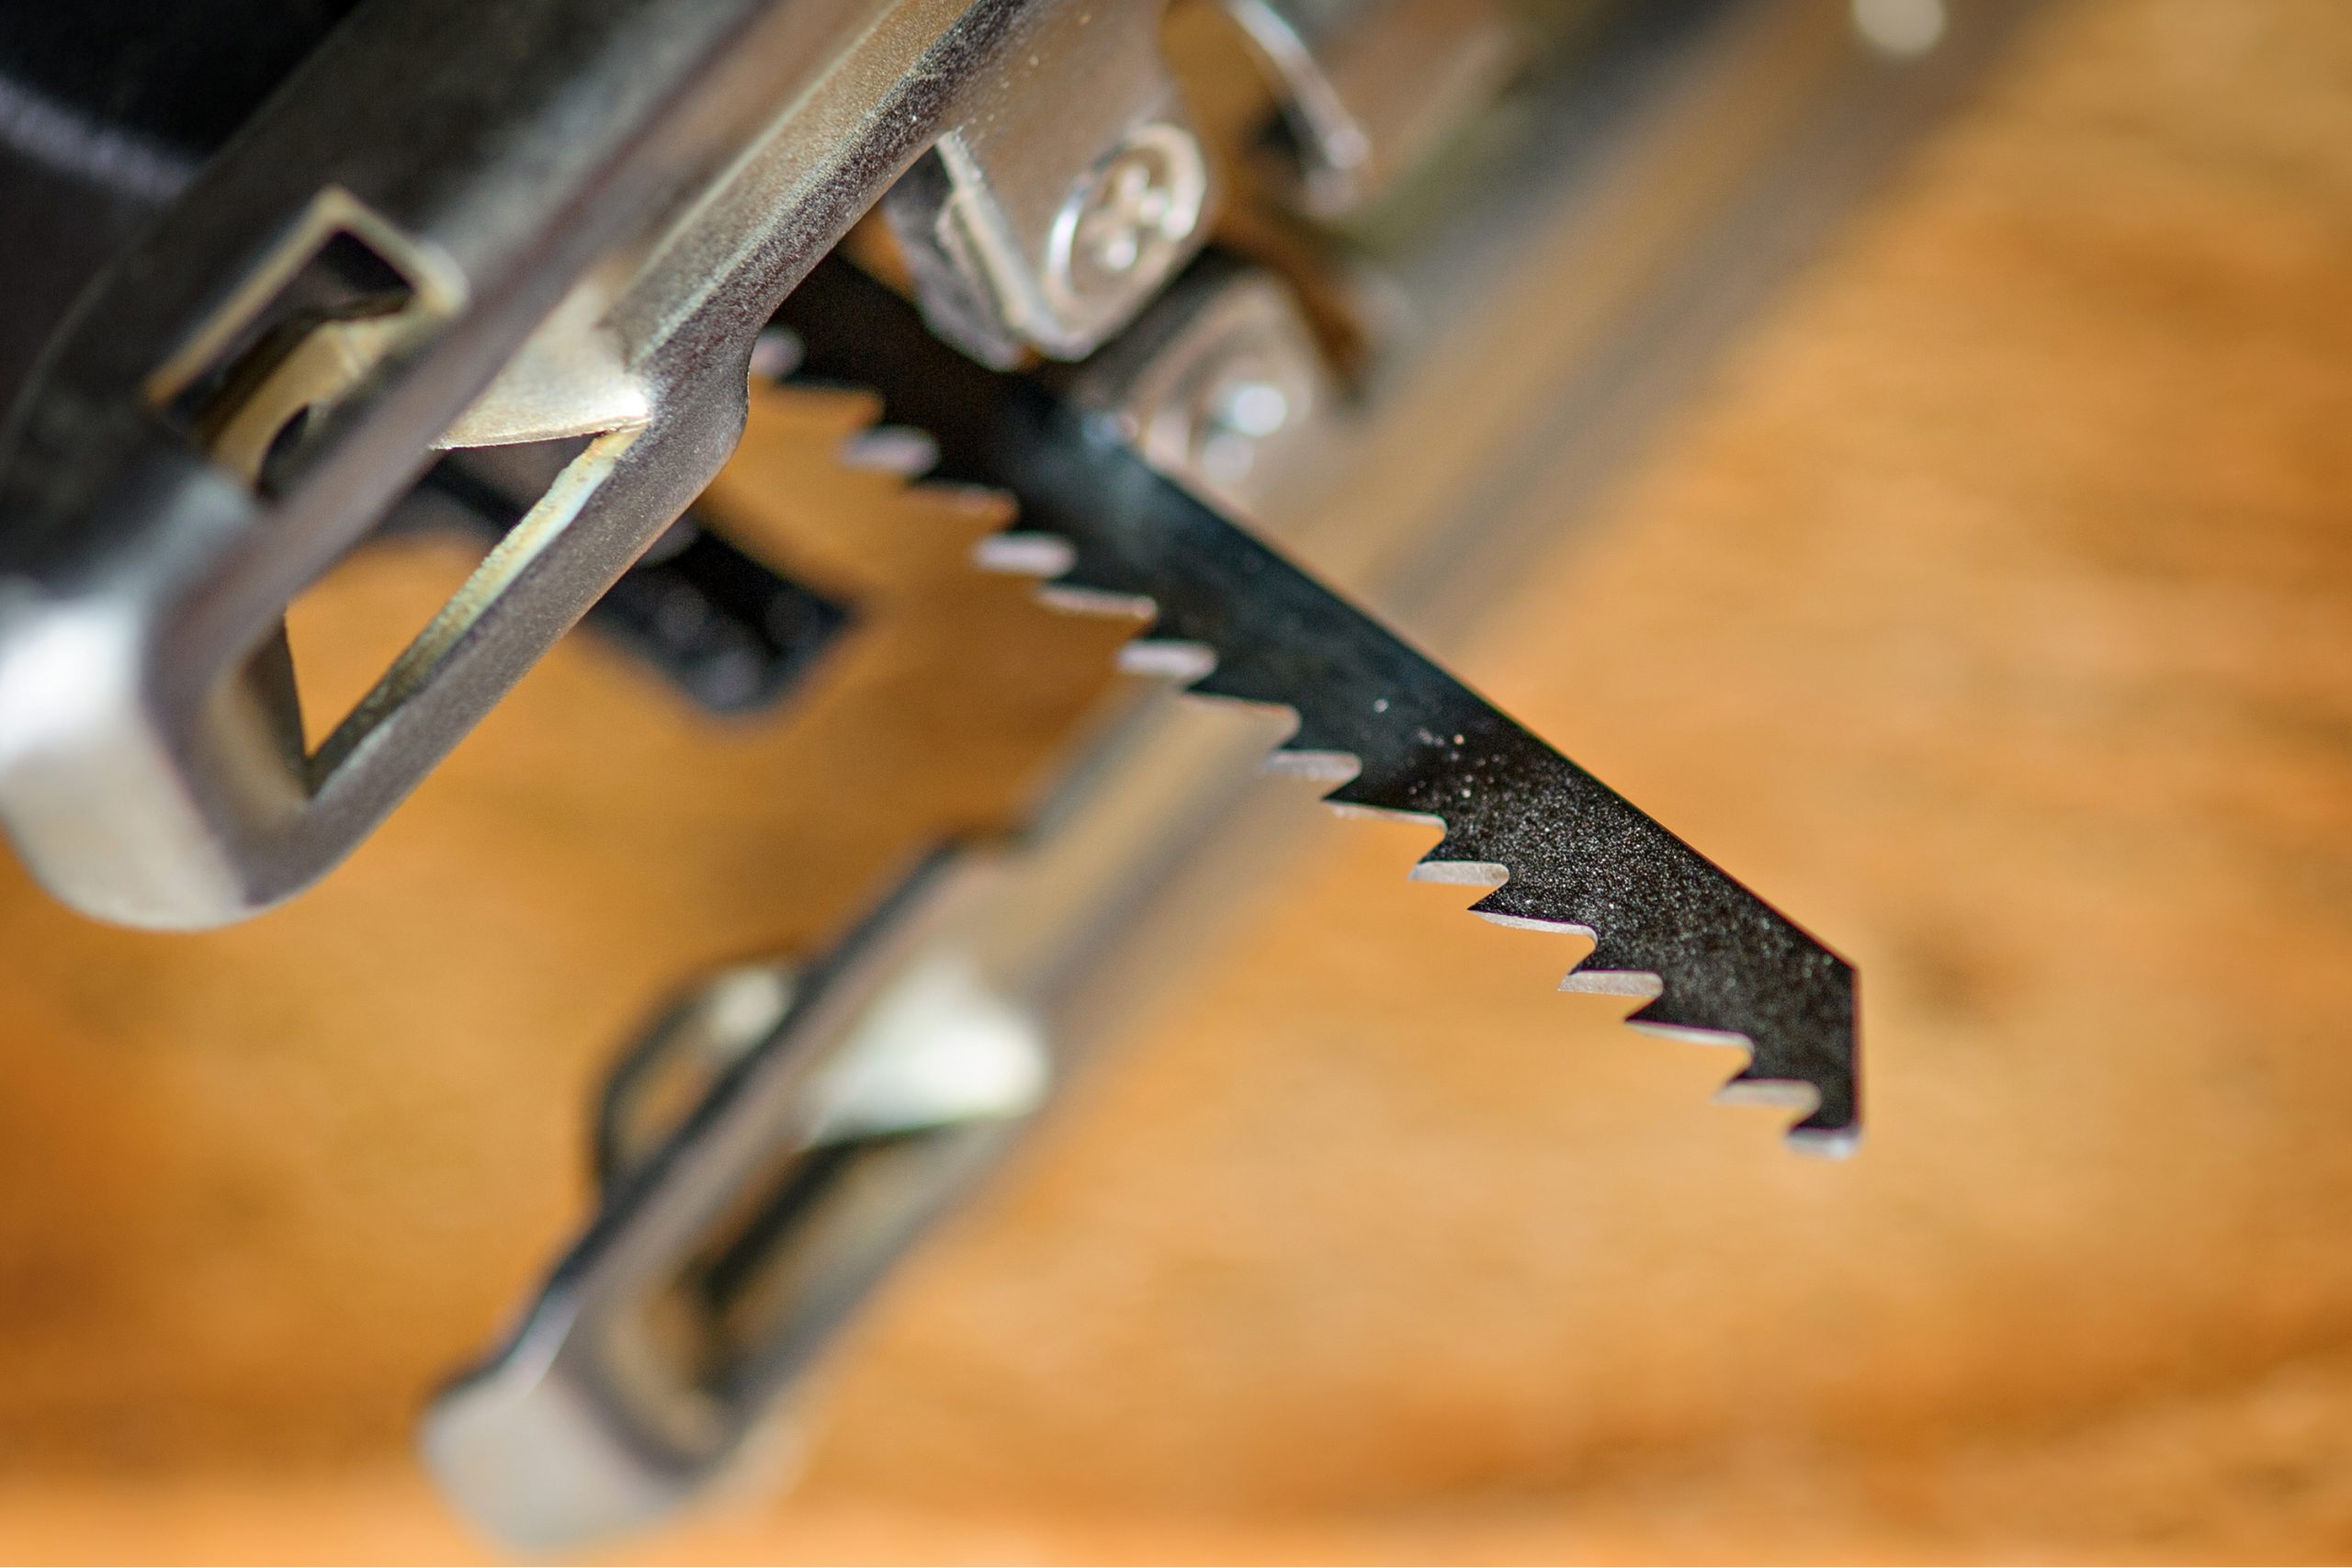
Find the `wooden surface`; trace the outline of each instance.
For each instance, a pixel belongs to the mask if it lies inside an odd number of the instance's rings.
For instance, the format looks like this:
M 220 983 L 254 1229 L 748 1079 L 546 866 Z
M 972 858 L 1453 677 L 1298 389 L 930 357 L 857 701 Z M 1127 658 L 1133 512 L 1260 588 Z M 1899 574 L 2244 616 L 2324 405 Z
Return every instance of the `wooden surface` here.
M 1869 1144 L 1842 1167 L 1786 1155 L 1772 1113 L 1706 1103 L 1728 1060 L 1622 1031 L 1605 999 L 1555 995 L 1562 942 L 1464 918 L 1461 893 L 1402 880 L 1425 834 L 1331 819 L 1298 793 L 1295 851 L 1132 1029 L 1001 1186 L 898 1287 L 746 1493 L 640 1549 L 657 1556 L 940 1558 L 2342 1558 L 2352 1543 L 2352 10 L 2336 0 L 2071 0 L 1745 345 L 1630 482 L 1488 621 L 1462 660 L 1473 681 L 1849 953 L 1864 973 Z M 986 816 L 1023 787 L 1021 747 L 1081 706 L 1105 629 L 1043 620 L 956 569 L 979 514 L 828 536 L 835 494 L 760 522 L 797 567 L 845 587 L 883 549 L 902 596 L 877 609 L 790 725 L 699 722 L 605 653 L 567 645 L 345 872 L 286 912 L 204 938 L 137 937 L 78 922 L 8 874 L 0 918 L 0 1553 L 44 1557 L 422 1557 L 472 1551 L 405 1457 L 419 1393 L 487 1337 L 580 1203 L 579 1102 L 613 1034 L 691 969 L 807 937 L 902 851 L 893 822 Z M 302 627 L 305 655 L 344 683 L 446 586 L 451 562 L 380 557 L 330 585 Z M 1026 690 L 967 680 L 967 638 L 1036 638 Z M 820 452 L 844 413 L 800 411 L 796 439 Z

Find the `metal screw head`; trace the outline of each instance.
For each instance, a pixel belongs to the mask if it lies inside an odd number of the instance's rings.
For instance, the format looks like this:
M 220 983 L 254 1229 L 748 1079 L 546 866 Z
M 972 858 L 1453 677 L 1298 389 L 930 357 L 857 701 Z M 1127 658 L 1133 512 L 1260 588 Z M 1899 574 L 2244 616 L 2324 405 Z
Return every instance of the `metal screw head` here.
M 1208 182 L 1201 148 L 1189 131 L 1161 121 L 1140 126 L 1074 186 L 1054 224 L 1048 255 L 1047 286 L 1067 302 L 1090 310 L 1141 298 L 1167 276 L 1200 222 Z

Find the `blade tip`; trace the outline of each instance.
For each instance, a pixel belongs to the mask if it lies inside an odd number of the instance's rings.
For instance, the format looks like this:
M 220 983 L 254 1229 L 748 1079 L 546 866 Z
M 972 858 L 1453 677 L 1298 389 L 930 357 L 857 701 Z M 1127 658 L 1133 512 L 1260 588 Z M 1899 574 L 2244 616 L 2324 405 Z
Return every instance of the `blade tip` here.
M 1840 1162 L 1851 1157 L 1859 1151 L 1862 1139 L 1860 1122 L 1849 1122 L 1841 1125 L 1822 1127 L 1801 1123 L 1787 1132 L 1786 1140 L 1792 1151 L 1810 1157 Z

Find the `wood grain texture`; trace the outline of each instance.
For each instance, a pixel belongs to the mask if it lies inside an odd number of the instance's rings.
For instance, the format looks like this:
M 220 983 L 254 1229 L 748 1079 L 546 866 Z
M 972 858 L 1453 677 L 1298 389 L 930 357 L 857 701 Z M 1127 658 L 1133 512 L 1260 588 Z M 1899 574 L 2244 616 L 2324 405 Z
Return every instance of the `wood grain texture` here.
M 1785 300 L 1621 492 L 1491 617 L 1463 661 L 1472 681 L 1848 953 L 1863 970 L 1870 1143 L 1844 1167 L 1788 1156 L 1772 1113 L 1706 1104 L 1729 1061 L 1622 1031 L 1606 1000 L 1555 995 L 1562 943 L 1464 918 L 1462 893 L 1402 880 L 1425 834 L 1332 819 L 1298 793 L 1295 850 L 1087 1081 L 1003 1184 L 890 1294 L 808 1410 L 794 1493 L 728 1501 L 644 1550 L 682 1557 L 1155 1559 L 2340 1559 L 2352 1529 L 2352 11 L 2333 0 L 2080 0 L 2056 6 L 1984 96 Z M 807 478 L 847 412 L 799 410 L 777 443 L 772 545 L 821 581 L 869 570 L 903 586 L 789 724 L 709 725 L 577 638 L 327 887 L 253 926 L 201 938 L 141 938 L 77 923 L 12 876 L 0 898 L 12 962 L 0 999 L 0 1551 L 49 1557 L 422 1557 L 468 1551 L 403 1457 L 417 1393 L 487 1335 L 580 1201 L 577 1110 L 604 1042 L 683 972 L 820 930 L 904 849 L 905 823 L 985 817 L 1022 789 L 1033 745 L 1084 705 L 1104 628 L 1042 619 L 956 565 L 984 517 L 941 508 L 933 532 Z M 309 643 L 325 661 L 380 615 L 421 621 L 447 568 L 382 558 L 332 586 Z M 979 680 L 971 648 L 1031 671 L 1029 687 Z

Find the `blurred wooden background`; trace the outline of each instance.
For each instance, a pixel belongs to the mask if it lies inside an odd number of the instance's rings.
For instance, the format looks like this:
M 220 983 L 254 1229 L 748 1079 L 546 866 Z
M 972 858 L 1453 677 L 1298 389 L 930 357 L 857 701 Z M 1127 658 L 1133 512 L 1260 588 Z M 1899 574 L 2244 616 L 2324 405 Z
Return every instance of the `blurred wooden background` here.
M 1982 96 L 1747 339 L 1630 480 L 1491 616 L 1462 661 L 1474 682 L 1849 953 L 1865 975 L 1870 1142 L 1843 1167 L 1785 1155 L 1773 1113 L 1708 1105 L 1729 1059 L 1623 1032 L 1606 1000 L 1555 995 L 1561 943 L 1463 918 L 1461 892 L 1404 882 L 1421 834 L 1330 818 L 1295 790 L 1298 843 L 1019 1163 L 856 1335 L 771 1478 L 801 1472 L 788 1495 L 751 1490 L 632 1550 L 664 1558 L 2335 1558 L 2352 1547 L 2352 7 L 2335 0 L 2061 0 Z M 409 1558 L 477 1554 L 407 1456 L 420 1395 L 487 1337 L 580 1210 L 582 1098 L 615 1036 L 684 973 L 802 938 L 840 915 L 899 848 L 893 823 L 986 815 L 1023 785 L 1024 742 L 1076 710 L 1105 638 L 961 573 L 978 513 L 856 524 L 856 477 L 756 519 L 809 576 L 854 589 L 881 564 L 897 588 L 787 722 L 710 724 L 575 637 L 342 874 L 284 912 L 206 937 L 141 937 L 82 923 L 5 872 L 0 987 L 0 1554 L 22 1558 Z M 306 667 L 348 681 L 427 613 L 456 563 L 420 553 L 362 562 L 306 606 Z M 973 637 L 1035 639 L 1032 688 L 962 690 L 937 672 Z M 776 442 L 820 453 L 854 411 L 779 412 Z

